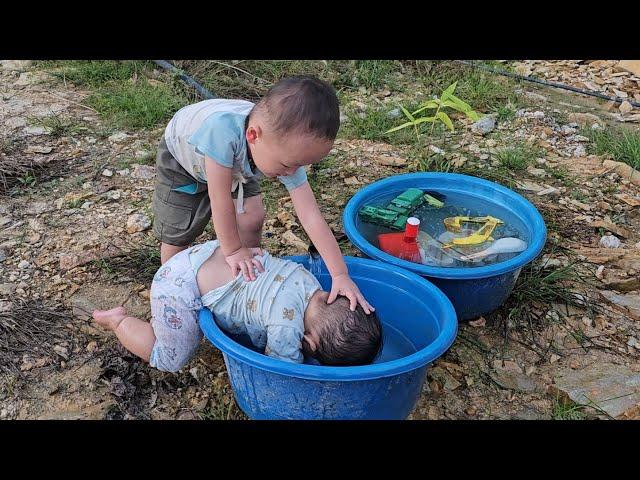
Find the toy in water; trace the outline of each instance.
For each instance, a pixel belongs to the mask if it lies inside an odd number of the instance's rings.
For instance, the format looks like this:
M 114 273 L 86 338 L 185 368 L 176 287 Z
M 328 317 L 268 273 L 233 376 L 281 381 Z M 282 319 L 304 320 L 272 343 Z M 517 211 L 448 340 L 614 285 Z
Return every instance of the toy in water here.
M 422 263 L 425 265 L 434 266 L 445 267 L 453 265 L 455 259 L 451 253 L 443 248 L 444 244 L 438 240 L 432 237 L 422 230 L 418 232 L 417 241 L 420 248 L 423 253 Z
M 513 237 L 507 237 L 496 240 L 489 248 L 482 251 L 474 253 L 469 255 L 465 255 L 461 260 L 476 260 L 484 258 L 490 255 L 509 253 L 519 253 L 527 249 L 527 243 L 520 239 Z
M 422 263 L 424 256 L 417 242 L 420 220 L 414 217 L 409 217 L 406 222 L 405 228 L 405 232 L 379 234 L 378 237 L 379 248 L 389 254 L 401 259 L 417 263 Z
M 467 236 L 453 238 L 451 243 L 447 246 L 457 245 L 461 246 L 476 245 L 492 240 L 491 235 L 498 224 L 503 224 L 504 222 L 497 218 L 489 216 L 479 217 L 471 217 L 458 216 L 445 218 L 443 221 L 447 230 L 451 232 L 458 233 L 461 231 L 463 223 L 483 223 L 484 225 L 478 230 Z
M 403 230 L 408 219 L 416 209 L 426 203 L 432 207 L 440 208 L 445 204 L 441 201 L 445 197 L 437 192 L 430 191 L 426 193 L 419 189 L 411 187 L 396 197 L 385 207 L 364 206 L 359 210 L 359 214 L 362 220 L 366 222 L 381 225 L 394 230 Z

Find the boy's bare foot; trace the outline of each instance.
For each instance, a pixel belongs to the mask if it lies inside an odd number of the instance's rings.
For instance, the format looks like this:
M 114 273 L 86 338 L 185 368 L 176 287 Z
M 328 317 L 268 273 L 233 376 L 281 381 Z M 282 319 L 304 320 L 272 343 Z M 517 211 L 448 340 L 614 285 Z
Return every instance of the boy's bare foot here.
M 94 320 L 101 326 L 106 329 L 115 331 L 118 326 L 123 319 L 127 317 L 126 311 L 124 307 L 120 306 L 109 310 L 94 310 L 92 315 Z

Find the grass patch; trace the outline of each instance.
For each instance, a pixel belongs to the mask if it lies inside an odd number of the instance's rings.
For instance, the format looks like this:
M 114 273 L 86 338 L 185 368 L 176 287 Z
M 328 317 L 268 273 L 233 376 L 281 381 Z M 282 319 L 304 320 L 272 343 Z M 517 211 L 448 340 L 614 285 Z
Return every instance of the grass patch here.
M 552 418 L 555 420 L 584 420 L 588 417 L 582 410 L 584 406 L 569 402 L 560 402 L 556 400 L 553 405 Z
M 136 281 L 143 284 L 150 284 L 155 274 L 161 265 L 159 245 L 143 244 L 139 249 L 135 250 L 111 257 L 98 259 L 91 262 L 93 266 L 111 278 L 121 281 Z
M 114 83 L 97 91 L 85 100 L 86 104 L 92 107 L 109 120 L 125 128 L 136 129 L 151 128 L 170 118 L 174 113 L 186 103 L 186 98 L 176 94 L 173 88 L 161 83 L 152 84 L 147 80 L 139 80 L 134 83 L 128 82 L 118 84 Z
M 79 85 L 89 87 L 94 92 L 83 101 L 88 106 L 92 107 L 111 123 L 123 128 L 136 129 L 152 128 L 169 119 L 174 112 L 189 102 L 189 98 L 175 80 L 168 75 L 163 76 L 164 82 L 154 79 L 152 74 L 153 64 L 147 61 L 67 61 L 45 62 L 41 64 L 54 75 L 65 81 L 71 81 Z
M 526 143 L 521 143 L 501 150 L 496 154 L 496 158 L 502 166 L 511 170 L 520 171 L 525 170 L 534 160 L 536 158 L 544 154 L 544 150 Z
M 56 137 L 71 136 L 81 133 L 85 133 L 91 130 L 81 122 L 69 116 L 63 116 L 53 113 L 43 117 L 33 117 L 29 119 L 34 125 L 43 127 L 49 130 L 49 135 Z
M 589 152 L 599 155 L 610 155 L 614 160 L 626 163 L 636 169 L 640 168 L 640 130 L 629 128 L 614 128 L 610 127 L 606 129 L 599 129 L 595 130 L 588 128 L 582 129 L 582 134 L 588 137 L 591 141 L 588 146 Z

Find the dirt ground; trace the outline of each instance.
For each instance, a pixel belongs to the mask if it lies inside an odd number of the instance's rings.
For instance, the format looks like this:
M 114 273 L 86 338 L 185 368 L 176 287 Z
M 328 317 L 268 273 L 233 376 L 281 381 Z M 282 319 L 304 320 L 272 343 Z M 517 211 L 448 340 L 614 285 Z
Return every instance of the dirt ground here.
M 0 419 L 245 419 L 234 401 L 221 354 L 204 340 L 197 356 L 178 374 L 159 373 L 124 351 L 114 337 L 95 327 L 87 315 L 92 309 L 123 304 L 141 318 L 149 318 L 148 288 L 159 262 L 158 246 L 149 229 L 155 147 L 164 129 L 107 133 L 97 112 L 81 104 L 88 92 L 55 79 L 37 67 L 11 68 L 0 68 L 0 149 L 3 155 L 29 157 L 38 167 L 38 182 L 23 179 L 18 193 L 0 197 L 0 326 Z M 449 351 L 433 364 L 411 419 L 490 419 L 639 418 L 640 400 L 640 209 L 640 187 L 599 156 L 586 154 L 587 141 L 578 127 L 617 121 L 597 103 L 570 95 L 527 87 L 528 106 L 486 136 L 473 134 L 469 125 L 451 148 L 452 160 L 463 172 L 490 172 L 497 152 L 514 140 L 532 140 L 545 152 L 510 185 L 533 202 L 544 216 L 550 233 L 547 248 L 527 274 L 548 277 L 570 265 L 585 282 L 569 282 L 563 287 L 576 302 L 526 303 L 529 322 L 519 322 L 505 309 L 459 327 L 459 336 Z M 346 254 L 357 255 L 342 233 L 341 216 L 343 204 L 362 186 L 383 177 L 411 170 L 414 166 L 402 147 L 362 140 L 339 139 L 326 166 L 310 172 L 317 198 Z M 275 254 L 298 254 L 307 240 L 296 220 L 285 190 L 279 185 L 264 185 L 268 215 L 263 245 Z M 621 241 L 620 248 L 604 248 L 598 244 L 609 231 Z M 39 126 L 37 120 L 55 114 L 67 127 Z

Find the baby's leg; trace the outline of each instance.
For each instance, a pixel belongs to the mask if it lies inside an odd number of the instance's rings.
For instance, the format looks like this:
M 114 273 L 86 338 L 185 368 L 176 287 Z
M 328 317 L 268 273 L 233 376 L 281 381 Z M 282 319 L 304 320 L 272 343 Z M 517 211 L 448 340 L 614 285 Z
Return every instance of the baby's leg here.
M 172 245 L 162 242 L 160 250 L 161 250 L 161 264 L 165 264 L 168 260 L 176 254 L 188 248 L 191 245 L 179 246 Z
M 262 230 L 265 218 L 265 211 L 261 194 L 249 197 L 244 199 L 244 208 L 245 212 L 237 215 L 238 232 L 243 246 L 249 248 L 260 247 L 262 234 Z
M 153 329 L 149 323 L 126 314 L 126 310 L 122 306 L 106 311 L 94 310 L 93 317 L 98 324 L 107 329 L 112 330 L 125 348 L 145 361 L 149 362 L 151 353 L 156 340 Z

